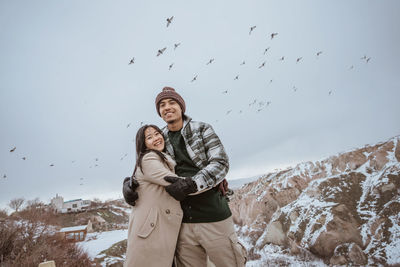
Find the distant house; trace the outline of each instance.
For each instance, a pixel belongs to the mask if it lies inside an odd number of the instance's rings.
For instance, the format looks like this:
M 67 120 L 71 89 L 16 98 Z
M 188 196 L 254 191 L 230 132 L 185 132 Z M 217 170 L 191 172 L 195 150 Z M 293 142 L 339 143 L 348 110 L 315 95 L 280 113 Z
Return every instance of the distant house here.
M 90 219 L 92 221 L 92 225 L 94 229 L 103 229 L 107 227 L 107 223 L 102 217 L 98 215 L 93 215 L 95 216 L 91 216 Z
M 87 225 L 85 225 L 69 227 L 62 228 L 59 232 L 64 238 L 66 240 L 76 242 L 84 241 L 86 237 L 87 233 L 89 233 L 93 232 L 92 225 L 91 221 L 89 220 Z
M 91 201 L 89 200 L 76 199 L 67 201 L 64 202 L 64 201 L 63 197 L 56 194 L 56 197 L 52 198 L 51 201 L 51 205 L 58 213 L 62 213 L 77 212 L 87 210 L 90 205 L 91 205 Z

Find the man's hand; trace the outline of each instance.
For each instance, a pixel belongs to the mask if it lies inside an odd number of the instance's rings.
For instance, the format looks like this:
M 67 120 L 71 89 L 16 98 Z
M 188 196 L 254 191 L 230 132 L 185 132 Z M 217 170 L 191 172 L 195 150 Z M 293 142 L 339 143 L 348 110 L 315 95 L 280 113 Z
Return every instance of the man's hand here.
M 218 189 L 222 196 L 225 196 L 227 194 L 228 188 L 228 183 L 226 179 L 225 179 L 219 184 Z
M 179 201 L 181 201 L 185 199 L 187 195 L 188 195 L 197 191 L 197 186 L 195 182 L 190 178 L 192 177 L 181 178 L 170 176 L 165 176 L 164 180 L 171 183 L 171 184 L 165 187 L 166 191 L 174 198 Z
M 139 198 L 137 191 L 136 193 L 136 190 L 139 185 L 139 184 L 136 179 L 134 179 L 130 177 L 126 177 L 123 182 L 123 195 L 126 202 L 127 203 L 132 206 L 136 206 L 135 205 L 136 200 Z

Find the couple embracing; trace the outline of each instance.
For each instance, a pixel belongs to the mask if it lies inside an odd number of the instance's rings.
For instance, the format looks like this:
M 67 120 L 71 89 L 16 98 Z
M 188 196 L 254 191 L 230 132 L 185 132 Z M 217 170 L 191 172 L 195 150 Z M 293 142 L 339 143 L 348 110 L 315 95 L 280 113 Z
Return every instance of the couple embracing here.
M 225 177 L 229 168 L 228 157 L 219 138 L 208 123 L 194 121 L 185 114 L 186 107 L 183 99 L 172 87 L 164 87 L 155 100 L 157 112 L 168 125 L 161 130 L 156 125 L 145 125 L 138 130 L 136 137 L 136 162 L 133 176 L 125 178 L 123 185 L 123 192 L 126 202 L 133 206 L 129 220 L 128 239 L 125 267 L 148 267 L 155 266 L 198 267 L 207 266 L 208 259 L 217 267 L 245 266 L 246 250 L 238 240 L 233 224 L 232 215 L 225 196 L 227 188 Z

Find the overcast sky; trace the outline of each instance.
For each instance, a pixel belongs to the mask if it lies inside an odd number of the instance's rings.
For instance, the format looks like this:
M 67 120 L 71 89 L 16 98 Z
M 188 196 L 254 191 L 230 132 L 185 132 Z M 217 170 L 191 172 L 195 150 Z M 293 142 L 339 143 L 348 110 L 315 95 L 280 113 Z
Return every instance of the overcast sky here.
M 186 101 L 187 114 L 194 119 L 210 123 L 220 137 L 230 158 L 231 165 L 227 180 L 249 177 L 305 161 L 321 159 L 353 148 L 386 140 L 400 134 L 400 52 L 400 1 L 346 1 L 255 1 L 99 1 L 58 1 L 50 0 L 28 1 L 0 0 L 0 207 L 15 197 L 38 198 L 47 203 L 57 192 L 67 200 L 77 198 L 120 198 L 123 177 L 131 175 L 135 160 L 133 139 L 141 122 L 166 125 L 156 113 L 154 99 L 164 86 L 174 87 Z M 157 50 L 165 47 L 165 52 L 157 58 Z M 166 19 L 172 16 L 173 20 L 168 28 Z M 134 64 L 128 64 L 134 56 Z M 249 35 L 251 26 L 256 27 Z

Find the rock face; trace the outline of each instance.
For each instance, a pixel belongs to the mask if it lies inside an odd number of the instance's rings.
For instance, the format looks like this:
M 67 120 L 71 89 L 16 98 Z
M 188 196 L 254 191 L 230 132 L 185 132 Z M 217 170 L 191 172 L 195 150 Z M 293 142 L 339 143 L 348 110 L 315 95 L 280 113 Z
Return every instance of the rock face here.
M 241 231 L 254 245 L 250 254 L 257 258 L 257 251 L 261 251 L 266 244 L 270 243 L 289 248 L 294 253 L 306 249 L 331 264 L 359 265 L 390 264 L 400 264 L 400 136 L 387 141 L 336 155 L 320 161 L 302 163 L 282 171 L 267 174 L 237 190 L 230 203 L 235 223 L 241 227 Z

